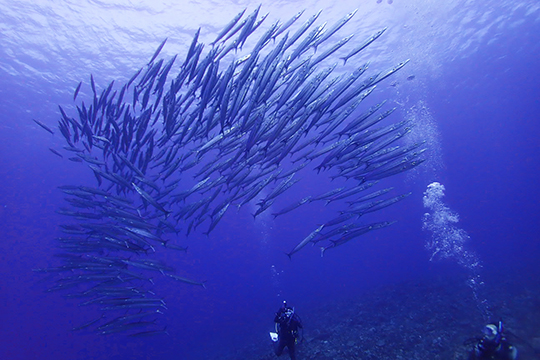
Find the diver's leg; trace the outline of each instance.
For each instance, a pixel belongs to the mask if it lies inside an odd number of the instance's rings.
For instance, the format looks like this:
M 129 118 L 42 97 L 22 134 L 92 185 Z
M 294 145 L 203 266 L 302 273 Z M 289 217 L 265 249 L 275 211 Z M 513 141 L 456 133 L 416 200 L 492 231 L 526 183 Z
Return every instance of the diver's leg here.
M 290 358 L 292 360 L 296 360 L 295 349 L 295 340 L 293 337 L 288 343 L 288 347 Z
M 282 354 L 283 350 L 286 345 L 286 342 L 280 337 L 276 346 L 275 347 L 275 352 L 276 356 L 280 356 Z

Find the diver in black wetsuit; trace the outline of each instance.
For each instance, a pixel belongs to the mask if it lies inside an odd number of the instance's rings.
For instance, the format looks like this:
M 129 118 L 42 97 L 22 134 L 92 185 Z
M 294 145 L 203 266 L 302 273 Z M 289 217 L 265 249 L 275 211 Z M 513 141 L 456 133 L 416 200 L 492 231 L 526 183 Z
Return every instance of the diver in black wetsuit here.
M 498 325 L 492 324 L 485 325 L 482 338 L 478 339 L 469 355 L 468 360 L 516 360 L 518 355 L 517 348 L 508 342 L 503 332 L 502 321 L 499 321 Z
M 275 354 L 280 357 L 285 347 L 288 347 L 289 353 L 291 360 L 296 360 L 295 349 L 295 344 L 297 343 L 299 336 L 299 329 L 302 329 L 302 324 L 300 319 L 292 307 L 288 307 L 286 301 L 284 301 L 282 306 L 275 315 L 274 321 L 276 325 L 278 336 L 278 341 L 275 350 Z

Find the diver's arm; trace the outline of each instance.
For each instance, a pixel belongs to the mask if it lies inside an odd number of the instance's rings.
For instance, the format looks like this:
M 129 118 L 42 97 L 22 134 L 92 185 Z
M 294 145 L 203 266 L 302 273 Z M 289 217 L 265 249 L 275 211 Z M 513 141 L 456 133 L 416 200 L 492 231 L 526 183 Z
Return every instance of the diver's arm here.
M 299 328 L 303 328 L 302 322 L 301 322 L 299 318 L 295 313 L 294 318 L 294 319 L 296 323 Z

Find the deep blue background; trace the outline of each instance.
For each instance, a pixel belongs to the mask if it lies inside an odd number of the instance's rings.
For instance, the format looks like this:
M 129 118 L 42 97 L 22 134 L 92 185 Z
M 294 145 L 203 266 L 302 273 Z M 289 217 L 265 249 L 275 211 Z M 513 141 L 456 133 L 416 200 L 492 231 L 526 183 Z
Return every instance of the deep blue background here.
M 71 91 L 80 80 L 87 80 L 91 71 L 103 87 L 114 78 L 127 78 L 150 56 L 163 37 L 174 37 L 165 54 L 183 53 L 199 22 L 208 33 L 207 39 L 246 5 L 250 12 L 257 4 L 243 2 L 222 7 L 219 21 L 209 13 L 193 18 L 186 9 L 210 9 L 215 3 L 185 4 L 186 10 L 167 3 L 135 5 L 114 2 L 109 6 L 120 13 L 121 4 L 158 18 L 148 29 L 133 20 L 133 42 L 123 40 L 131 18 L 122 19 L 123 28 L 107 37 L 94 36 L 107 21 L 99 17 L 106 5 L 90 1 L 82 14 L 74 3 L 61 9 L 45 1 L 41 13 L 26 2 L 0 1 L 2 32 L 0 70 L 0 244 L 0 359 L 173 358 L 203 359 L 209 354 L 232 351 L 252 342 L 267 341 L 274 311 L 285 298 L 303 314 L 334 299 L 357 295 L 376 286 L 439 275 L 452 277 L 464 271 L 453 261 L 430 262 L 424 244 L 429 234 L 421 231 L 422 194 L 428 184 L 437 180 L 446 186 L 445 204 L 461 216 L 458 225 L 472 237 L 466 246 L 480 258 L 485 274 L 501 271 L 516 275 L 516 282 L 539 275 L 540 155 L 540 11 L 535 1 L 494 2 L 474 5 L 457 2 L 452 6 L 423 1 L 391 4 L 367 0 L 354 18 L 366 26 L 351 23 L 347 31 L 362 34 L 357 41 L 388 24 L 388 35 L 368 55 L 384 67 L 410 57 L 412 62 L 396 77 L 381 84 L 372 101 L 388 97 L 400 106 L 392 121 L 408 118 L 416 122 L 415 136 L 428 138 L 430 160 L 418 170 L 388 179 L 383 186 L 394 186 L 401 192 L 414 191 L 411 197 L 369 218 L 373 220 L 398 220 L 392 227 L 370 234 L 320 256 L 318 248 L 307 247 L 290 260 L 282 253 L 290 250 L 319 223 L 333 214 L 316 203 L 272 221 L 270 215 L 253 220 L 247 208 L 238 213 L 230 210 L 209 238 L 199 233 L 188 239 L 189 253 L 168 255 L 185 276 L 207 281 L 208 290 L 158 279 L 155 287 L 166 299 L 169 337 L 138 339 L 74 334 L 69 329 L 101 315 L 92 308 L 81 308 L 57 294 L 44 292 L 48 284 L 30 270 L 52 264 L 58 226 L 64 219 L 54 211 L 64 204 L 57 186 L 65 184 L 93 184 L 88 170 L 54 156 L 47 148 L 63 145 L 58 134 L 52 137 L 32 122 L 33 117 L 53 127 L 58 117 L 56 104 L 70 104 Z M 338 9 L 307 1 L 262 6 L 272 19 L 285 19 L 301 9 L 326 8 L 322 15 L 330 24 L 355 7 L 347 3 Z M 314 176 L 303 179 L 302 194 L 316 194 L 334 187 L 325 178 Z M 159 19 L 168 14 L 187 24 L 176 37 Z M 275 207 L 275 211 L 298 198 L 284 198 Z M 89 20 L 73 28 L 78 19 Z

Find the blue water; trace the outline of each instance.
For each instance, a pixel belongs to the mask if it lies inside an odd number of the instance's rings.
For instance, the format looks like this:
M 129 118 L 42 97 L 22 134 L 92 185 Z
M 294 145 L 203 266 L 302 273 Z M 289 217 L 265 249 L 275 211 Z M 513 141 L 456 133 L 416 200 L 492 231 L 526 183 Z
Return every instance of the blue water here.
M 371 61 L 373 70 L 383 70 L 408 58 L 412 61 L 396 75 L 379 84 L 371 102 L 387 98 L 398 108 L 391 121 L 411 120 L 416 124 L 411 138 L 428 140 L 428 160 L 417 169 L 385 180 L 385 185 L 413 194 L 405 200 L 370 216 L 372 221 L 398 220 L 395 224 L 320 255 L 318 247 L 309 246 L 293 256 L 292 262 L 284 255 L 334 211 L 316 203 L 273 220 L 269 214 L 253 220 L 254 207 L 228 212 L 208 238 L 199 231 L 185 241 L 189 252 L 167 255 L 184 276 L 207 281 L 207 290 L 157 278 L 155 288 L 167 301 L 166 323 L 169 335 L 135 339 L 119 335 L 103 336 L 73 333 L 72 328 L 101 316 L 95 308 L 78 306 L 76 301 L 66 299 L 56 292 L 45 292 L 48 283 L 31 269 L 52 266 L 59 226 L 66 220 L 54 211 L 65 204 L 58 186 L 68 184 L 92 185 L 95 180 L 88 169 L 55 156 L 47 148 L 59 148 L 64 144 L 58 131 L 53 137 L 31 121 L 35 118 L 53 129 L 60 117 L 57 105 L 72 105 L 72 92 L 81 79 L 88 84 L 91 73 L 102 89 L 112 80 L 124 82 L 147 61 L 164 38 L 169 38 L 161 55 L 167 58 L 177 53 L 184 57 L 194 32 L 201 26 L 201 42 L 210 43 L 225 24 L 246 6 L 250 12 L 260 3 L 249 1 L 136 1 L 29 1 L 0 0 L 0 240 L 0 359 L 203 359 L 267 340 L 274 312 L 285 298 L 301 315 L 335 300 L 356 296 L 374 287 L 440 275 L 452 277 L 465 270 L 456 259 L 437 260 L 425 246 L 431 234 L 421 229 L 424 210 L 422 198 L 428 184 L 437 181 L 445 185 L 445 205 L 460 216 L 457 226 L 470 236 L 463 245 L 481 261 L 481 274 L 503 271 L 516 276 L 516 283 L 539 276 L 540 139 L 540 5 L 531 0 L 469 2 L 465 1 L 363 1 L 351 22 L 339 32 L 336 40 L 355 32 L 357 43 L 387 25 L 388 31 L 349 66 Z M 357 6 L 352 2 L 340 2 L 339 6 L 323 1 L 277 1 L 262 4 L 261 13 L 269 13 L 263 27 L 307 9 L 301 21 L 322 8 L 320 20 L 332 24 Z M 332 188 L 328 180 L 314 175 L 303 180 L 302 194 L 317 194 Z M 297 199 L 284 196 L 275 207 L 275 211 Z M 79 96 L 89 96 L 91 89 L 86 85 Z

